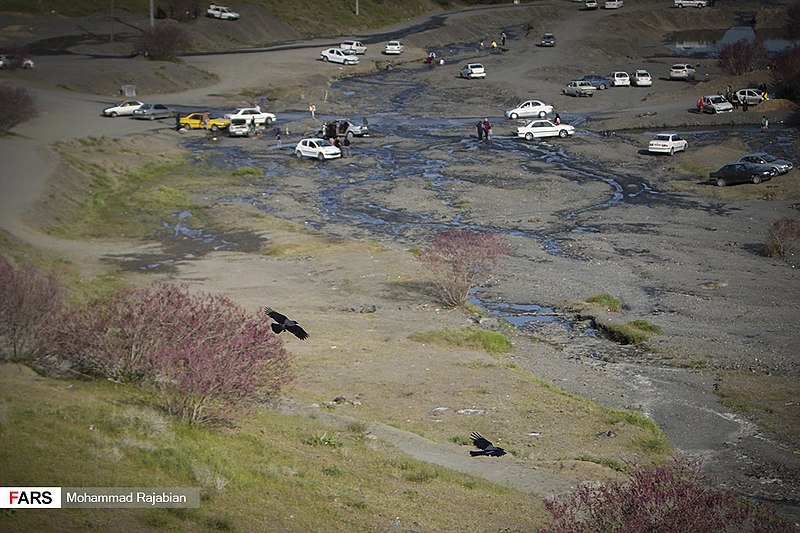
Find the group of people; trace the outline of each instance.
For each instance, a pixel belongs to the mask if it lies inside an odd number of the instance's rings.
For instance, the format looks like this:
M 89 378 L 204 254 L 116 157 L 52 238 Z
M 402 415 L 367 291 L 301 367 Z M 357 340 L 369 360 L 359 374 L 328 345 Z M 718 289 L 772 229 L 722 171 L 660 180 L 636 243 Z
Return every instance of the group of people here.
M 485 138 L 489 143 L 492 138 L 492 127 L 487 117 L 476 124 L 477 139 L 480 143 Z
M 500 47 L 504 48 L 506 44 L 507 36 L 505 32 L 501 32 L 500 37 L 500 42 L 499 47 L 497 40 L 493 39 L 490 44 L 491 50 L 496 50 Z M 480 49 L 483 50 L 485 46 L 485 39 L 480 41 L 479 46 Z

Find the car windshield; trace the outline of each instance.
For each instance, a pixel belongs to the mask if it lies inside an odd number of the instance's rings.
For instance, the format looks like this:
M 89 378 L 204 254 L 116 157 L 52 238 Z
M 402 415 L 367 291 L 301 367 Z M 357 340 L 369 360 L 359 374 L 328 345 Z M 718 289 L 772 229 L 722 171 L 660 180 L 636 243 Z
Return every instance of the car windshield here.
M 721 96 L 710 96 L 708 100 L 712 103 L 724 103 L 725 101 L 725 99 Z
M 672 138 L 671 137 L 670 135 L 663 134 L 659 134 L 653 139 L 656 141 L 668 141 Z
M 778 158 L 774 156 L 767 154 L 761 154 L 759 157 L 765 161 L 768 162 L 772 162 L 777 160 Z
M 317 146 L 321 147 L 332 146 L 330 142 L 326 140 L 320 140 L 322 139 L 314 141 L 317 145 Z

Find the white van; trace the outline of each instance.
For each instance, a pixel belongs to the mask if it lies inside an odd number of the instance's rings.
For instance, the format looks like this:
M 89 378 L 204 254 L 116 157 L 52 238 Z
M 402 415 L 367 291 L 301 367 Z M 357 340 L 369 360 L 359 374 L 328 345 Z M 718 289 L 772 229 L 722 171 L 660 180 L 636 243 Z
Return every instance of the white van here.
M 610 73 L 607 77 L 609 78 L 611 85 L 615 87 L 622 86 L 630 86 L 630 80 L 629 76 L 627 72 L 619 71 Z

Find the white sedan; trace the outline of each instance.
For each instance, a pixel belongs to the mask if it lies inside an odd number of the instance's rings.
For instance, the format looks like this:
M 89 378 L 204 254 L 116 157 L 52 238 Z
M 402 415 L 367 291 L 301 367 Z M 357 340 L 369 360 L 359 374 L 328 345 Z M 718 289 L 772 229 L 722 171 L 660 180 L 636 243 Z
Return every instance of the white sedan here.
M 346 65 L 354 65 L 359 63 L 359 58 L 354 54 L 340 48 L 330 48 L 322 51 L 320 54 L 321 59 L 326 62 L 331 62 L 340 63 Z
M 401 54 L 404 50 L 404 45 L 399 41 L 389 41 L 386 45 L 384 52 L 384 54 L 391 55 L 397 55 Z
M 527 140 L 531 140 L 535 138 L 552 137 L 557 136 L 563 138 L 574 134 L 575 129 L 573 126 L 561 124 L 557 125 L 549 120 L 534 120 L 523 126 L 518 127 L 517 136 L 523 137 Z
M 537 100 L 531 100 L 519 103 L 516 107 L 505 112 L 506 117 L 513 119 L 529 117 L 534 117 L 543 118 L 548 114 L 552 113 L 553 107 Z
M 116 105 L 103 110 L 103 115 L 112 117 L 133 115 L 134 111 L 140 108 L 143 104 L 143 102 L 136 100 L 126 100 L 116 104 Z
M 636 70 L 630 79 L 632 85 L 639 87 L 648 86 L 652 86 L 652 79 L 648 71 L 644 70 Z
M 649 142 L 648 151 L 652 153 L 667 153 L 671 155 L 678 151 L 685 151 L 688 145 L 687 141 L 681 138 L 678 134 L 670 133 L 665 133 L 661 134 L 658 134 Z
M 309 157 L 321 160 L 340 158 L 342 155 L 341 149 L 333 145 L 329 141 L 317 138 L 309 138 L 300 140 L 295 148 L 295 154 L 298 158 Z

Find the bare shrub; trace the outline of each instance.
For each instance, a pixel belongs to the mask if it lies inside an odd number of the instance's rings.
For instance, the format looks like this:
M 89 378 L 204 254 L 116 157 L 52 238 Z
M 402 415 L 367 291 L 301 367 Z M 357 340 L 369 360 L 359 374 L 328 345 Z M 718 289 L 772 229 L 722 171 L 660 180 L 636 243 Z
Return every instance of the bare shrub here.
M 701 531 L 752 533 L 766 531 L 787 533 L 793 530 L 790 525 L 766 509 L 732 493 L 718 490 L 707 484 L 705 478 L 699 474 L 699 464 L 678 459 L 672 463 L 663 466 L 645 467 L 641 466 L 633 467 L 628 483 L 613 482 L 602 485 L 585 485 L 562 499 L 546 500 L 545 505 L 552 515 L 546 531 L 550 533 L 583 533 L 614 532 L 619 533 Z
M 10 347 L 10 355 L 14 360 L 25 359 L 36 359 L 44 352 L 43 347 L 48 335 L 48 327 L 55 319 L 64 304 L 66 292 L 64 288 L 54 275 L 44 275 L 36 266 L 23 262 L 15 267 L 0 255 L 0 336 Z
M 796 0 L 787 7 L 787 15 L 786 30 L 788 38 L 795 38 L 800 36 L 800 0 Z
M 743 39 L 734 43 L 721 45 L 718 50 L 718 62 L 721 69 L 727 73 L 733 75 L 739 75 L 762 68 L 766 63 L 767 53 L 762 41 L 755 39 Z
M 419 258 L 432 274 L 434 284 L 445 305 L 462 306 L 467 300 L 470 289 L 488 280 L 502 261 L 511 251 L 506 235 L 487 233 L 479 233 L 463 230 L 451 230 L 440 233 L 434 238 L 430 247 L 422 251 Z
M 135 44 L 136 50 L 154 60 L 173 60 L 179 54 L 186 50 L 189 44 L 189 40 L 187 32 L 182 28 L 174 24 L 165 23 L 161 23 L 150 29 L 146 30 L 136 39 Z
M 771 80 L 776 96 L 783 98 L 791 99 L 795 101 L 800 101 L 800 84 L 797 83 L 800 78 L 800 44 L 793 47 L 775 55 L 772 61 L 770 70 Z
M 123 381 L 140 383 L 155 389 L 163 407 L 170 413 L 190 422 L 208 423 L 230 418 L 233 408 L 251 400 L 273 397 L 290 378 L 288 358 L 281 340 L 271 332 L 268 322 L 258 315 L 251 315 L 228 299 L 219 295 L 190 294 L 187 287 L 157 283 L 148 288 L 123 290 L 112 297 L 66 313 L 54 349 L 75 363 L 85 372 Z
M 37 106 L 33 97 L 28 90 L 21 87 L 17 87 L 5 84 L 0 84 L 0 133 L 4 133 L 9 131 L 17 125 L 32 118 L 38 114 Z
M 785 258 L 794 254 L 800 247 L 800 220 L 792 219 L 781 219 L 771 224 L 768 228 L 765 246 L 765 254 L 769 257 L 781 257 Z

